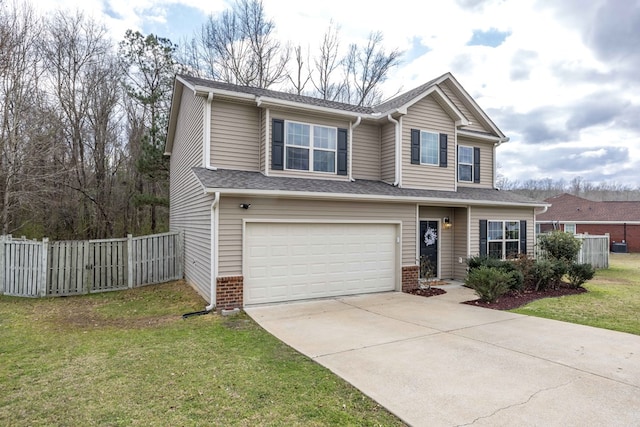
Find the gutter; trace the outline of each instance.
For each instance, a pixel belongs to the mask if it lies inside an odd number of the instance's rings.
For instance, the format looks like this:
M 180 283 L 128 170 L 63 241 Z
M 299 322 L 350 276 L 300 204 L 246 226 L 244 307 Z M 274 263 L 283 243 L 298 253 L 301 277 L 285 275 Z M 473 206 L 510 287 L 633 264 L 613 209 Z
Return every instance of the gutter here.
M 204 164 L 206 169 L 211 170 L 218 170 L 211 165 L 211 107 L 214 95 L 213 91 L 209 91 L 207 97 L 204 112 L 204 132 L 203 136 L 204 140 L 203 142 L 204 148 Z
M 395 179 L 392 185 L 395 187 L 399 186 L 400 182 L 400 175 L 399 164 L 401 159 L 401 155 L 399 154 L 401 146 L 401 143 L 399 135 L 400 133 L 400 125 L 399 121 L 393 118 L 391 114 L 388 114 L 387 117 L 388 121 L 395 124 Z
M 210 272 L 210 304 L 205 307 L 206 311 L 214 310 L 216 306 L 216 286 L 218 267 L 218 237 L 217 235 L 219 219 L 219 210 L 220 192 L 216 190 L 214 199 L 211 205 L 211 212 L 210 217 L 211 223 L 210 244 L 211 256 L 210 263 L 211 261 Z
M 355 180 L 353 177 L 352 169 L 353 162 L 352 164 L 353 154 L 352 156 L 353 150 L 353 131 L 360 125 L 362 117 L 358 115 L 358 117 L 354 123 L 350 123 L 350 137 L 348 157 L 348 173 L 349 181 L 354 182 Z

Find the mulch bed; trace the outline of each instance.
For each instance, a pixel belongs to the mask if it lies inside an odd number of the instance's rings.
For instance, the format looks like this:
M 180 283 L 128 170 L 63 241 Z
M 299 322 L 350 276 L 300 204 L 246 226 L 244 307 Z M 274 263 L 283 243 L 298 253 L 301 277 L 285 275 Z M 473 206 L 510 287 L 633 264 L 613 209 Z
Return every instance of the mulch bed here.
M 421 289 L 417 288 L 413 290 L 405 292 L 407 293 L 420 296 L 429 297 L 434 296 L 441 295 L 446 293 L 446 291 L 440 288 L 436 288 L 432 287 L 429 289 Z
M 565 285 L 561 285 L 555 288 L 551 288 L 541 291 L 529 290 L 519 291 L 510 291 L 504 295 L 497 301 L 493 303 L 484 302 L 478 299 L 462 302 L 465 304 L 494 309 L 499 310 L 508 310 L 517 308 L 535 300 L 552 297 L 561 297 L 567 295 L 573 295 L 588 292 L 584 287 L 572 288 Z

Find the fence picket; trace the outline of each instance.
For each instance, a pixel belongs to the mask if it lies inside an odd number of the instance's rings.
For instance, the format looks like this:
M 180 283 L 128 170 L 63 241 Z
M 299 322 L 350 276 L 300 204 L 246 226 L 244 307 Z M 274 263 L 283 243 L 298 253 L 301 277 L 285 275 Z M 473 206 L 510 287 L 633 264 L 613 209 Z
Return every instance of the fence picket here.
M 23 239 L 14 239 L 10 236 L 0 236 L 0 294 L 35 297 L 48 295 L 59 296 L 124 289 L 149 284 L 159 283 L 182 278 L 182 233 L 171 232 L 158 235 L 135 237 L 129 236 L 125 239 L 113 239 L 82 241 L 67 241 L 51 242 L 45 238 L 40 242 Z

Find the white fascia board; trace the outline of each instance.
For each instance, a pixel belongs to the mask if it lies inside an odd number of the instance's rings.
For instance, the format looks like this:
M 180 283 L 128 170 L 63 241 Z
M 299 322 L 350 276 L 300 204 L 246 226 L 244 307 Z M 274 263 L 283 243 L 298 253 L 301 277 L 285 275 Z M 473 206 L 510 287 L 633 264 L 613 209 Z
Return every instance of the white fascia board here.
M 241 189 L 217 188 L 205 188 L 205 193 L 214 193 L 219 192 L 226 195 L 239 195 L 244 196 L 267 197 L 267 198 L 276 197 L 329 200 L 346 200 L 369 201 L 400 203 L 417 203 L 421 205 L 431 206 L 435 204 L 443 206 L 467 206 L 471 205 L 478 206 L 512 207 L 531 208 L 542 207 L 542 204 L 531 204 L 512 202 L 498 202 L 462 199 L 432 198 L 401 196 L 337 193 L 325 193 L 301 191 L 263 190 Z
M 398 113 L 403 114 L 407 114 L 407 109 L 421 100 L 430 95 L 433 94 L 447 106 L 453 114 L 453 118 L 457 126 L 465 126 L 470 124 L 469 120 L 464 115 L 446 95 L 438 86 L 434 84 L 423 92 L 406 103 L 399 107 L 389 111 L 380 114 L 384 117 L 390 114 Z M 450 116 L 449 112 L 447 112 Z
M 366 113 L 361 113 L 338 109 L 297 102 L 262 96 L 261 98 L 262 104 L 267 104 L 271 106 L 277 106 L 301 109 L 304 110 L 309 110 L 331 114 L 355 118 L 360 117 L 366 118 L 369 117 L 374 117 Z

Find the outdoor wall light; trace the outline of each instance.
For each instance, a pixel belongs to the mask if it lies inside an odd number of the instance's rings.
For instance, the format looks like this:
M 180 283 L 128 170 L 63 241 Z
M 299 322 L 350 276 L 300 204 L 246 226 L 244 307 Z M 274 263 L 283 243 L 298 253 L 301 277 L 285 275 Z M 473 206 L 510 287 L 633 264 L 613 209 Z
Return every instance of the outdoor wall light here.
M 251 205 L 251 204 L 246 203 L 242 203 L 241 205 L 240 203 L 240 208 L 247 209 L 249 209 Z
M 452 225 L 450 221 L 450 218 L 448 216 L 443 218 L 443 223 L 445 228 L 450 228 Z

